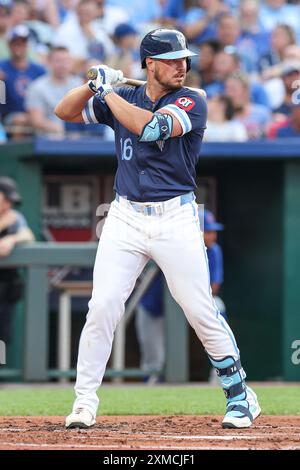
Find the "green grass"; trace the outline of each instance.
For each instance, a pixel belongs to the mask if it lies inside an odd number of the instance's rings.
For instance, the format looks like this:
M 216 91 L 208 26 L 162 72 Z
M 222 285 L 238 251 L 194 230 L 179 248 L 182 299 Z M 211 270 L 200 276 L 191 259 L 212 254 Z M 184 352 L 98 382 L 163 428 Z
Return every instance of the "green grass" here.
M 101 403 L 100 415 L 110 415 L 159 414 L 163 415 L 180 414 L 195 414 L 200 415 L 223 414 L 225 405 L 225 399 L 222 391 L 216 387 L 178 386 L 159 386 L 155 387 L 141 386 L 103 386 L 100 393 Z M 74 397 L 72 386 L 68 388 L 54 387 L 50 388 L 40 387 L 21 387 L 16 388 L 10 387 L 0 389 L 0 416 L 6 416 L 65 415 L 69 413 Z M 256 386 L 255 389 L 259 397 L 260 403 L 264 414 L 283 415 L 300 415 L 300 387 L 294 386 Z

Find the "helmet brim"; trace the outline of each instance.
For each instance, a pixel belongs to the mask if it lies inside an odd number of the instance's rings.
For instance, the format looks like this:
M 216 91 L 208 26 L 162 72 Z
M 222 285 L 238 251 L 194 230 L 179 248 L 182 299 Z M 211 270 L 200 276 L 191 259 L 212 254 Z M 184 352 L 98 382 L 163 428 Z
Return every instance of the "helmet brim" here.
M 193 56 L 197 56 L 198 54 L 195 53 L 188 50 L 189 49 L 184 49 L 186 50 L 183 50 L 168 52 L 151 56 L 147 56 L 150 58 L 159 59 L 177 59 L 189 57 Z

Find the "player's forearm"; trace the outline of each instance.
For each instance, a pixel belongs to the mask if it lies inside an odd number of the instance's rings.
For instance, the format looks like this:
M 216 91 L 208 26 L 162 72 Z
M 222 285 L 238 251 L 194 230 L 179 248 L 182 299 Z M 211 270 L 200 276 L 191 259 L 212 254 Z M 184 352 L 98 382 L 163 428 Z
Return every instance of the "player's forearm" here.
M 88 85 L 86 84 L 81 86 L 73 89 L 66 94 L 60 102 L 56 106 L 54 111 L 57 116 L 61 119 L 65 121 L 70 121 L 81 113 L 85 106 L 87 102 L 94 94 L 90 89 Z
M 127 129 L 131 132 L 137 135 L 141 135 L 142 131 L 144 127 L 151 119 L 153 113 L 149 111 L 140 108 L 131 104 L 126 101 L 116 93 L 110 93 L 105 96 L 106 103 L 109 107 L 113 114 L 120 123 Z

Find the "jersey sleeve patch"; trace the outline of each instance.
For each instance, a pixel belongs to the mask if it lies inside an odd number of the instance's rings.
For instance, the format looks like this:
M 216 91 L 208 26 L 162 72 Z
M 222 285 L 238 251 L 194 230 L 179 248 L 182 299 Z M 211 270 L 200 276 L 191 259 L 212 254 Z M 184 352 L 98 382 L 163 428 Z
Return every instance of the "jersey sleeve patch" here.
M 176 100 L 175 105 L 176 105 L 182 109 L 186 110 L 184 111 L 188 111 L 190 110 L 195 106 L 195 102 L 192 98 L 183 96 L 185 97 L 181 97 Z

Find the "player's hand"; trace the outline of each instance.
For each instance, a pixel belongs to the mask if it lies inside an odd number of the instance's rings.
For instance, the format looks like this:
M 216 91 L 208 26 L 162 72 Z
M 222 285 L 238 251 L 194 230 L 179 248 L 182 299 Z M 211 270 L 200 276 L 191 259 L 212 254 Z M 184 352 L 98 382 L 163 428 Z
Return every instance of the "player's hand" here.
M 96 78 L 88 82 L 89 87 L 94 93 L 101 92 L 104 85 L 115 85 L 123 82 L 123 72 L 120 70 L 116 70 L 105 65 L 101 64 L 95 67 L 97 69 L 98 73 Z

